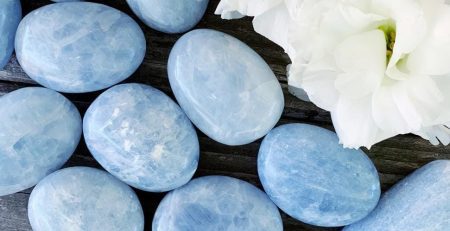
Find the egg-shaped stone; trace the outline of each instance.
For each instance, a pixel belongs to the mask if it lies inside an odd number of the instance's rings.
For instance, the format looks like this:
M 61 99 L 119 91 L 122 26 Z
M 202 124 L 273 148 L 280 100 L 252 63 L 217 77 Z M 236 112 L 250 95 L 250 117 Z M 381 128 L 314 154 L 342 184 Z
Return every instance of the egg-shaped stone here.
M 0 97 L 0 192 L 0 196 L 6 195 L 18 192 L 31 187 L 38 183 L 45 176 L 58 169 L 67 161 L 74 151 L 78 144 L 81 136 L 82 126 L 80 114 L 74 105 L 62 95 L 52 90 L 38 87 L 30 87 L 17 90 Z
M 72 167 L 57 171 L 42 180 L 33 190 L 30 196 L 28 206 L 28 215 L 31 226 L 34 231 L 53 231 L 74 230 L 98 231 L 102 230 L 113 231 L 144 231 L 144 217 L 141 205 L 134 191 L 128 186 L 106 172 L 101 170 L 87 167 Z
M 288 124 L 273 129 L 264 139 L 259 151 L 257 165 L 261 182 L 266 192 L 278 207 L 289 215 L 303 222 L 314 225 L 329 227 L 343 226 L 357 221 L 363 218 L 373 210 L 380 198 L 380 184 L 377 171 L 370 159 L 361 150 L 345 149 L 340 144 L 335 133 L 325 129 L 310 125 L 302 124 Z
M 0 69 L 2 69 L 8 62 L 14 49 L 14 40 L 17 28 L 22 17 L 22 12 L 20 0 L 2 0 L 0 3 L 0 64 Z
M 202 18 L 206 10 L 209 0 L 127 0 L 128 4 L 134 13 L 148 26 L 156 30 L 167 33 L 182 33 L 187 31 L 194 27 Z
M 159 231 L 216 230 L 239 231 L 283 231 L 283 226 L 281 217 L 277 208 L 270 200 L 265 193 L 254 186 L 244 181 L 229 177 L 223 176 L 208 176 L 195 179 L 184 186 L 173 191 L 166 195 L 158 207 L 153 219 L 152 230 Z
M 194 128 L 187 117 L 175 102 L 162 92 L 147 85 L 130 83 L 118 85 L 109 89 L 103 93 L 94 101 L 85 114 L 83 127 L 85 140 L 89 149 L 97 161 L 109 172 L 121 180 L 132 186 L 145 191 L 157 192 L 168 191 L 183 185 L 191 179 L 197 168 L 199 157 L 199 142 Z
M 168 65 L 168 73 L 171 87 L 180 105 L 194 124 L 203 132 L 211 138 L 221 143 L 229 145 L 240 145 L 252 142 L 265 135 L 273 128 L 280 118 L 284 105 L 283 94 L 279 83 L 269 66 L 259 55 L 245 44 L 237 39 L 224 33 L 207 29 L 199 29 L 187 33 L 177 41 L 170 54 Z
M 380 230 L 387 231 L 413 230 L 434 231 L 444 231 L 449 230 L 450 226 L 450 160 L 438 160 L 430 163 L 417 170 L 395 185 L 383 195 L 375 210 L 362 220 L 349 226 L 344 229 L 346 231 L 376 231 Z
M 54 2 L 70 2 L 81 1 L 83 0 L 51 0 Z
M 21 22 L 17 31 L 15 43 L 17 58 L 22 68 L 33 80 L 46 87 L 63 92 L 76 93 L 96 91 L 113 85 L 129 77 L 138 67 L 142 62 L 145 54 L 146 44 L 144 34 L 136 22 L 127 15 L 113 8 L 101 4 L 86 2 L 67 2 L 47 5 L 31 12 Z

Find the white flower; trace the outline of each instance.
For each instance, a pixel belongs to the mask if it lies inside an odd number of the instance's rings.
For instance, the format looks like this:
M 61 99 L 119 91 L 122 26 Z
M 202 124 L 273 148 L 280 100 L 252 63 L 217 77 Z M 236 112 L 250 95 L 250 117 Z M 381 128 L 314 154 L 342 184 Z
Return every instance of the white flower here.
M 446 146 L 450 141 L 450 53 L 450 7 L 445 0 L 222 0 L 218 6 L 216 13 L 227 19 L 241 17 L 246 15 L 255 17 L 253 23 L 255 31 L 267 37 L 285 49 L 292 61 L 288 75 L 289 85 L 294 89 L 303 89 L 307 93 L 310 100 L 318 106 L 331 112 L 333 123 L 341 142 L 346 147 L 357 148 L 363 146 L 369 147 L 377 142 L 399 134 L 414 133 L 436 144 L 442 143 Z

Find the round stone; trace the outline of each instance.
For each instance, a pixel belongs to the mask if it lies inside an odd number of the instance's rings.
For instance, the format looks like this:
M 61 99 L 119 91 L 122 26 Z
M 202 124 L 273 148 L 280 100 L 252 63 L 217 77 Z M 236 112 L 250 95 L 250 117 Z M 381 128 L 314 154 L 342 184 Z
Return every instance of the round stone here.
M 284 108 L 284 99 L 280 85 L 273 72 L 264 60 L 254 51 L 245 44 L 232 36 L 217 31 L 206 29 L 199 29 L 187 33 L 177 41 L 170 54 L 168 65 L 168 73 L 171 87 L 180 105 L 194 124 L 203 132 L 211 138 L 221 143 L 229 145 L 240 145 L 252 142 L 268 133 L 278 121 Z
M 137 23 L 127 15 L 113 8 L 101 4 L 86 2 L 67 2 L 47 5 L 31 12 L 22 20 L 17 31 L 15 43 L 17 58 L 21 66 L 30 77 L 43 86 L 62 92 L 76 93 L 96 91 L 113 85 L 127 78 L 136 70 L 143 60 L 146 48 L 146 43 L 144 35 Z
M 0 3 L 0 64 L 0 69 L 2 69 L 8 62 L 14 49 L 14 40 L 17 28 L 22 17 L 22 13 L 20 0 L 1 0 Z
M 167 33 L 182 33 L 187 31 L 194 27 L 202 18 L 206 10 L 209 0 L 136 0 L 127 0 L 128 4 L 134 13 L 148 26 L 156 30 Z
M 450 160 L 438 160 L 430 163 L 417 170 L 395 185 L 383 195 L 375 210 L 362 220 L 349 226 L 344 229 L 346 231 L 377 231 L 381 230 L 386 231 L 414 230 L 431 231 L 444 231 L 449 230 L 450 224 Z
M 82 127 L 80 114 L 74 105 L 62 95 L 52 90 L 38 87 L 30 87 L 17 90 L 0 97 L 0 196 L 6 195 L 18 192 L 33 186 L 50 173 L 58 169 L 67 161 L 74 151 L 80 139 Z
M 133 190 L 128 186 L 104 171 L 87 167 L 73 167 L 60 170 L 50 175 L 40 182 L 33 190 L 30 196 L 28 206 L 28 215 L 30 223 L 34 231 L 88 230 L 128 231 L 142 231 L 144 228 L 144 215 L 139 201 Z
M 152 231 L 164 231 L 169 230 L 174 231 L 197 230 L 256 231 L 282 231 L 283 227 L 281 217 L 277 208 L 263 192 L 254 186 L 244 181 L 229 177 L 223 176 L 209 176 L 197 178 L 193 180 L 186 185 L 173 191 L 166 195 L 159 205 L 153 220 Z
M 152 87 L 141 84 L 122 84 L 111 88 L 100 95 L 92 104 L 87 111 L 84 118 L 84 136 L 88 147 L 96 160 L 109 172 L 121 180 L 132 186 L 145 191 L 156 192 L 168 191 L 183 185 L 191 179 L 197 168 L 199 157 L 199 144 L 196 132 L 189 120 L 176 103 L 162 92 Z
M 262 185 L 269 196 L 279 208 L 291 216 L 303 222 L 317 226 L 334 227 L 347 225 L 362 219 L 374 209 L 380 197 L 380 184 L 377 171 L 370 159 L 361 150 L 345 149 L 340 144 L 335 133 L 319 127 L 303 124 L 289 124 L 275 128 L 265 137 L 260 148 L 258 158 L 258 172 Z

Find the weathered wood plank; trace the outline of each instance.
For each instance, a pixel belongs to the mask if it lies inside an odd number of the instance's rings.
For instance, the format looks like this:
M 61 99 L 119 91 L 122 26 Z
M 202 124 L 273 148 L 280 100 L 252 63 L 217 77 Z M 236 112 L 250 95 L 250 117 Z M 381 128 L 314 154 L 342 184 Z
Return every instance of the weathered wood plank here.
M 211 0 L 206 16 L 198 26 L 200 28 L 213 28 L 230 34 L 245 42 L 259 53 L 270 65 L 282 85 L 285 97 L 285 108 L 280 124 L 298 122 L 309 123 L 332 129 L 331 119 L 329 113 L 316 107 L 311 103 L 298 100 L 287 92 L 287 85 L 285 68 L 289 61 L 282 49 L 254 32 L 251 25 L 251 19 L 247 18 L 238 20 L 224 21 L 212 13 L 219 0 Z M 450 159 L 450 148 L 441 146 L 433 146 L 426 141 L 412 135 L 403 135 L 382 142 L 376 145 L 369 151 L 365 150 L 376 166 L 379 171 L 383 190 L 385 190 L 409 173 L 429 162 L 436 159 Z M 256 161 L 260 140 L 247 145 L 233 147 L 218 144 L 199 132 L 201 151 L 201 158 L 196 176 L 210 175 L 215 174 L 233 176 L 247 181 L 261 188 L 256 169 Z M 173 45 L 180 35 L 168 35 L 151 30 L 140 23 L 146 35 L 148 48 L 146 56 L 142 65 L 126 82 L 137 82 L 149 84 L 162 90 L 173 98 L 167 77 L 166 64 L 170 50 Z M 0 198 L 0 231 L 31 230 L 27 220 L 26 207 L 30 189 L 20 193 Z M 37 85 L 23 71 L 14 57 L 5 69 L 0 71 L 0 96 L 13 90 L 23 87 Z M 150 226 L 153 213 L 164 194 L 147 193 L 137 190 L 138 195 L 144 208 L 146 219 L 146 230 L 151 230 Z M 101 168 L 91 155 L 82 141 L 74 154 L 65 166 L 75 166 L 80 165 Z M 84 94 L 64 94 L 74 102 L 82 114 L 100 92 Z M 338 230 L 313 227 L 301 223 L 283 214 L 285 230 Z M 100 0 L 98 1 L 122 10 L 138 20 L 131 12 L 124 0 Z M 51 2 L 42 0 L 22 1 L 25 13 Z

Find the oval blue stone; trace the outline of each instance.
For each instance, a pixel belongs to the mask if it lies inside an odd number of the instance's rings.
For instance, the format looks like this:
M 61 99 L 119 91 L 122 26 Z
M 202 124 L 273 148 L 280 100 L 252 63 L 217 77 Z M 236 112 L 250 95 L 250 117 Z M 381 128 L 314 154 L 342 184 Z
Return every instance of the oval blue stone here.
M 74 151 L 80 139 L 82 126 L 80 114 L 74 105 L 62 95 L 52 90 L 38 87 L 29 87 L 20 89 L 0 97 L 0 196 L 18 192 L 33 186 L 50 173 L 58 169 L 67 161 Z
M 8 62 L 14 49 L 14 40 L 17 28 L 22 17 L 22 13 L 20 0 L 1 0 L 0 3 L 0 64 L 0 69 L 2 69 Z
M 273 128 L 279 119 L 283 110 L 284 102 L 283 94 L 279 83 L 269 66 L 259 55 L 245 44 L 232 36 L 213 30 L 201 29 L 189 32 L 180 38 L 176 43 L 170 54 L 168 65 L 168 73 L 171 87 L 180 105 L 194 124 L 203 132 L 211 138 L 221 143 L 229 145 L 240 145 L 250 143 L 263 136 Z
M 182 33 L 187 31 L 194 27 L 202 18 L 206 10 L 209 0 L 127 0 L 128 4 L 134 13 L 148 26 L 156 30 L 167 33 Z
M 193 180 L 186 185 L 173 191 L 166 195 L 159 205 L 154 217 L 152 227 L 152 231 L 164 231 L 169 230 L 173 231 L 200 230 L 257 231 L 267 230 L 268 231 L 282 231 L 283 227 L 281 217 L 277 208 L 263 192 L 254 186 L 244 181 L 229 177 L 223 176 L 208 176 L 198 178 Z
M 169 191 L 186 183 L 191 179 L 197 168 L 199 157 L 199 145 L 196 132 L 189 120 L 176 103 L 162 92 L 152 87 L 141 84 L 122 84 L 111 88 L 100 95 L 88 109 L 84 118 L 84 136 L 88 147 L 97 161 L 108 171 L 121 180 L 132 186 L 142 190 L 154 192 Z
M 145 54 L 146 44 L 144 34 L 136 22 L 127 15 L 113 8 L 101 4 L 85 2 L 67 2 L 47 5 L 29 13 L 21 22 L 17 31 L 15 43 L 18 61 L 26 73 L 33 79 L 40 84 L 57 91 L 75 93 L 95 91 L 111 86 L 127 78 L 136 70 L 143 60 Z
M 142 209 L 139 201 L 136 195 L 130 187 L 115 178 L 107 172 L 87 167 L 73 167 L 60 170 L 50 175 L 40 182 L 33 190 L 30 196 L 28 207 L 28 214 L 29 220 L 34 231 L 90 230 L 121 231 L 127 230 L 134 231 L 142 231 L 144 228 L 144 218 Z
M 362 220 L 345 228 L 344 231 L 376 231 L 380 230 L 387 231 L 412 230 L 435 231 L 444 231 L 449 230 L 450 226 L 450 160 L 438 160 L 430 163 L 417 170 L 395 185 L 383 195 L 375 210 Z
M 289 215 L 303 222 L 314 225 L 330 227 L 347 225 L 363 218 L 376 206 L 380 195 L 380 184 L 377 171 L 369 158 L 361 150 L 345 149 L 341 146 L 335 133 L 319 127 L 303 124 L 289 124 L 275 128 L 265 137 L 260 148 L 258 158 L 258 173 L 265 191 L 278 207 Z

